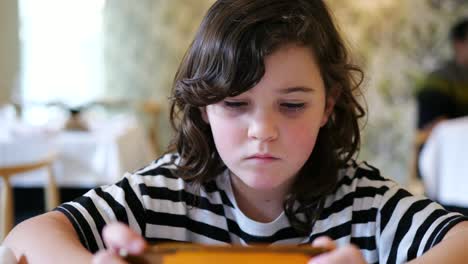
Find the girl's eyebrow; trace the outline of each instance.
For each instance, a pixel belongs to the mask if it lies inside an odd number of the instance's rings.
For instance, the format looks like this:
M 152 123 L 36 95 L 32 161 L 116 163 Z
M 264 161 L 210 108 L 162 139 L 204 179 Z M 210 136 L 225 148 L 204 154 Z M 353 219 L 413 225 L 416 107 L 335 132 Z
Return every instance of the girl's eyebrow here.
M 302 92 L 307 93 L 314 92 L 315 90 L 315 89 L 307 87 L 301 86 L 297 86 L 299 87 L 292 87 L 281 89 L 278 92 L 282 94 L 288 94 L 296 92 Z

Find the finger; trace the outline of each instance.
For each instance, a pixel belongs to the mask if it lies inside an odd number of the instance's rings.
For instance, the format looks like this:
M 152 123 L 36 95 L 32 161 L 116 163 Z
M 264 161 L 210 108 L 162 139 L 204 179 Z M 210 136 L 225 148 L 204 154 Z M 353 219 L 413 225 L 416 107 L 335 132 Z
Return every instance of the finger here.
M 123 260 L 118 256 L 108 251 L 103 251 L 105 250 L 101 251 L 100 251 L 94 255 L 92 260 L 92 264 L 129 264 Z
M 342 264 L 340 263 L 347 264 L 361 264 L 366 263 L 360 251 L 356 246 L 352 245 L 347 245 L 349 246 L 342 247 L 328 253 L 322 254 L 318 256 L 311 259 L 308 264 L 323 264 L 327 263 Z
M 132 230 L 126 225 L 122 223 L 115 222 L 108 225 L 104 227 L 103 232 L 103 238 L 106 245 L 108 249 L 112 252 L 116 254 L 122 251 L 132 254 L 138 254 L 142 253 L 146 246 L 146 243 L 142 236 Z
M 312 246 L 317 247 L 321 247 L 330 250 L 335 250 L 337 246 L 336 247 L 336 243 L 333 240 L 328 237 L 324 236 L 322 236 L 317 238 L 312 242 Z

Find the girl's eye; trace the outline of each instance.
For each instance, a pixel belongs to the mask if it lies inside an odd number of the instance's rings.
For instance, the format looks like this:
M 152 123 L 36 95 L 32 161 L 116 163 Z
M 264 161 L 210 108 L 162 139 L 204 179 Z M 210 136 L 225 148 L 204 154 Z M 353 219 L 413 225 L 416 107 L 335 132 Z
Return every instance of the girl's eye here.
M 244 107 L 248 105 L 247 102 L 237 101 L 224 101 L 224 106 L 226 106 L 228 108 L 234 108 L 232 109 Z
M 282 103 L 280 104 L 281 108 L 282 108 L 289 111 L 296 111 L 300 110 L 304 108 L 306 104 L 304 103 Z

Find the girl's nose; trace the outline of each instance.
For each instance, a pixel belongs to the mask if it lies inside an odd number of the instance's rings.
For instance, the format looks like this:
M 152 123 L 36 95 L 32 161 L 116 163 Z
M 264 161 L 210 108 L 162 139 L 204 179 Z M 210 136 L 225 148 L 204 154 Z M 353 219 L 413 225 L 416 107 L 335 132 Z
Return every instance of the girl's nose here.
M 277 139 L 279 133 L 278 129 L 277 124 L 274 117 L 270 115 L 260 114 L 251 121 L 249 126 L 248 133 L 248 137 L 256 140 L 263 141 L 271 141 Z

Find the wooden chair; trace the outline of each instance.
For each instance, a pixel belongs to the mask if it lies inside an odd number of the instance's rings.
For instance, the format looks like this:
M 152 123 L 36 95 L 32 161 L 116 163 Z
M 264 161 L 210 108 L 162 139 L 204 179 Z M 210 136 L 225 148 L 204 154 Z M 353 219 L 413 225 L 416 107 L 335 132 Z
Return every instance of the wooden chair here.
M 146 115 L 149 121 L 148 128 L 148 133 L 150 141 L 153 147 L 155 152 L 157 155 L 161 154 L 161 146 L 159 140 L 159 129 L 158 127 L 160 115 L 162 111 L 162 108 L 160 104 L 154 101 L 147 101 L 143 102 L 140 109 L 143 114 Z
M 47 210 L 51 210 L 59 204 L 59 194 L 53 173 L 52 162 L 53 164 L 54 156 L 34 163 L 5 167 L 0 167 L 1 189 L 0 218 L 0 242 L 2 241 L 13 227 L 14 219 L 14 200 L 12 189 L 10 182 L 10 178 L 15 175 L 40 169 L 47 169 L 48 173 L 47 185 L 45 192 L 45 202 Z
M 416 130 L 414 142 L 412 148 L 412 153 L 409 176 L 410 176 L 407 187 L 413 194 L 419 195 L 423 195 L 425 191 L 423 183 L 419 175 L 419 171 L 418 166 L 420 149 L 427 139 L 430 131 L 422 130 Z

